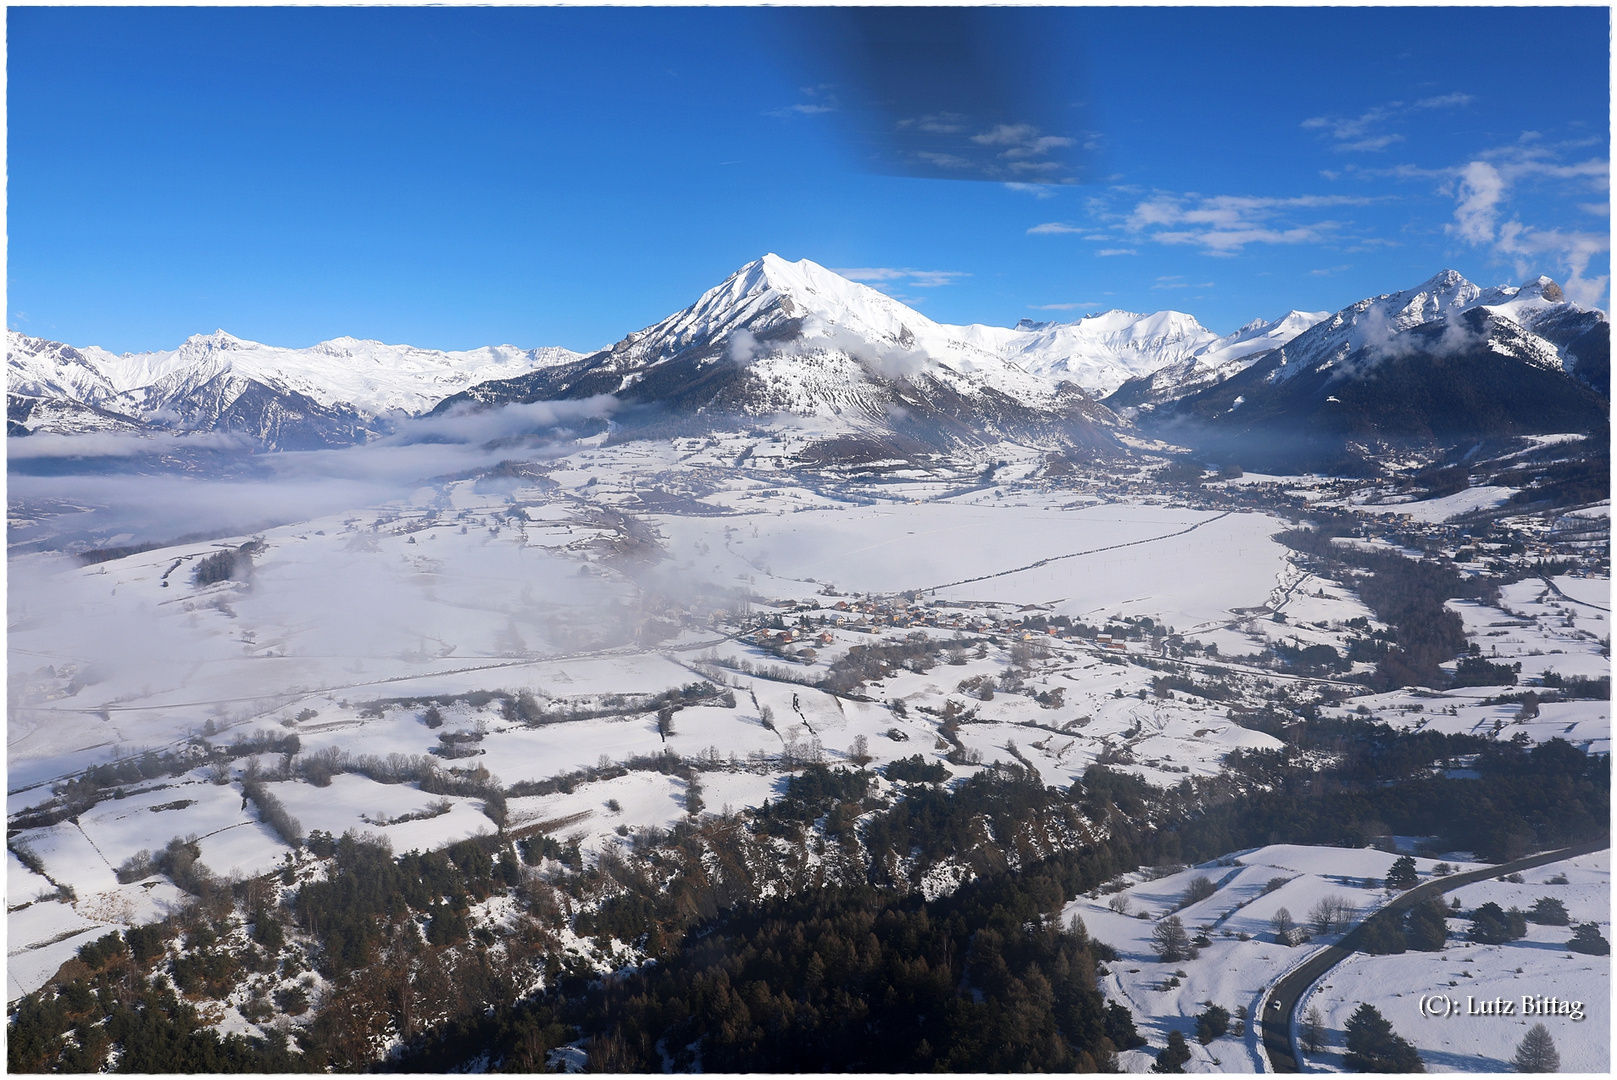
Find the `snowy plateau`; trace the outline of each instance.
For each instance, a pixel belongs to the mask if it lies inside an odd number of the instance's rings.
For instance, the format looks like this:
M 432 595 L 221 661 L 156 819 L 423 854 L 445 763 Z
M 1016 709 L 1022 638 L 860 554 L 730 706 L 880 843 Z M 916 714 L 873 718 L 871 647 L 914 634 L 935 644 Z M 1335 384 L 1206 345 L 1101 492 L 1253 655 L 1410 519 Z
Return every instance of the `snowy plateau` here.
M 8 335 L 8 987 L 11 1069 L 168 1071 L 123 1036 L 133 1023 L 162 1024 L 196 1067 L 804 1071 L 1111 1067 L 1147 1072 L 1184 1037 L 1186 1071 L 1344 1070 L 1354 1010 L 1372 1004 L 1433 1071 L 1503 1071 L 1531 1026 L 1512 1018 L 1431 1019 L 1422 995 L 1580 1000 L 1586 1019 L 1544 1018 L 1566 1070 L 1609 1070 L 1609 954 L 1569 946 L 1610 940 L 1609 324 L 1546 280 L 1482 290 L 1452 273 L 1333 312 L 1293 312 L 1219 336 L 1181 312 L 1105 313 L 1069 323 L 951 327 L 817 265 L 770 256 L 749 264 L 682 311 L 592 354 L 505 346 L 446 353 L 344 338 L 291 350 L 214 334 L 137 356 Z M 1396 905 L 1408 888 L 1437 889 L 1448 908 L 1427 948 Z M 1285 978 L 1347 939 L 1349 951 L 1275 1016 Z M 1279 909 L 1324 913 L 1311 934 L 1282 936 Z M 1567 919 L 1512 923 L 1549 897 Z M 1357 948 L 1386 924 L 1400 948 Z M 1311 1010 L 1322 1018 L 1316 1050 L 1300 1033 Z M 995 1058 L 997 1045 L 1037 1047 L 1037 1057 Z

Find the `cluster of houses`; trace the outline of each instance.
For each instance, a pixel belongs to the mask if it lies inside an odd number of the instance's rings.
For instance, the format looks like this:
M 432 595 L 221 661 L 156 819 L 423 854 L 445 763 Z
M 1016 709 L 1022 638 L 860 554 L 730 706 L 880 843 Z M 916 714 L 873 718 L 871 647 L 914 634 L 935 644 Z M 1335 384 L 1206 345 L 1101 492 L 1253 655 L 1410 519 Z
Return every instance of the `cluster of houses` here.
M 796 646 L 798 658 L 812 662 L 815 649 L 835 644 L 834 630 L 871 635 L 894 629 L 931 628 L 966 634 L 997 634 L 1024 641 L 1048 640 L 1078 640 L 1080 636 L 1069 627 L 1054 624 L 1031 629 L 1020 620 L 898 599 L 840 600 L 825 608 L 811 601 L 782 600 L 774 605 L 782 609 L 779 615 L 765 616 L 744 632 L 760 646 L 780 650 Z M 1096 645 L 1111 652 L 1127 653 L 1129 647 L 1126 640 L 1104 632 L 1093 637 Z M 785 625 L 783 616 L 800 615 L 798 627 Z M 812 620 L 801 617 L 814 612 Z

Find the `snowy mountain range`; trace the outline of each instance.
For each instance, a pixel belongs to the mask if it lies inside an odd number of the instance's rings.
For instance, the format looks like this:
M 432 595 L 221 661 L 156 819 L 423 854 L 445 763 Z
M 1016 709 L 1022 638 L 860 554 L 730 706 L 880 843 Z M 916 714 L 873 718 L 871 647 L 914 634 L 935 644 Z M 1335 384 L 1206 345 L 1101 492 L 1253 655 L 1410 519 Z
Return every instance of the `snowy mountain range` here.
M 1115 418 L 1077 385 L 1040 376 L 1010 359 L 1018 331 L 939 324 L 883 294 L 806 260 L 794 263 L 769 255 L 746 265 L 684 309 L 592 356 L 509 380 L 482 384 L 441 403 L 439 413 L 470 403 L 487 405 L 607 394 L 634 405 L 653 407 L 687 425 L 735 414 L 761 418 L 784 414 L 814 420 L 850 435 L 903 434 L 925 443 L 1001 435 L 1039 435 L 1092 446 L 1108 443 Z
M 1449 270 L 1412 289 L 1365 299 L 1334 313 L 1293 311 L 1219 337 L 1185 313 L 1108 311 L 1071 322 L 1022 322 L 1013 328 L 938 323 L 885 295 L 807 260 L 792 263 L 772 254 L 745 265 L 684 309 L 593 354 L 499 346 L 451 353 L 342 337 L 300 350 L 243 341 L 223 332 L 193 337 L 174 351 L 119 355 L 8 333 L 8 431 L 232 431 L 270 448 L 341 445 L 373 438 L 404 417 L 509 403 L 612 395 L 621 403 L 689 427 L 737 415 L 762 419 L 786 414 L 849 434 L 899 435 L 929 443 L 1025 436 L 1098 449 L 1133 423 L 1180 434 L 1302 422 L 1348 380 L 1372 389 L 1396 369 L 1407 379 L 1466 379 L 1486 367 L 1501 393 L 1523 380 L 1518 367 L 1542 373 L 1544 422 L 1585 424 L 1593 401 L 1609 393 L 1609 328 L 1604 313 L 1568 302 L 1549 278 L 1483 290 Z M 1500 420 L 1506 401 L 1485 407 L 1486 425 L 1533 429 L 1535 420 Z M 1407 421 L 1408 433 L 1436 431 L 1425 421 Z M 1449 361 L 1462 353 L 1476 361 L 1459 371 Z M 1366 416 L 1374 422 L 1374 393 L 1366 389 Z
M 248 342 L 221 331 L 191 337 L 175 350 L 120 355 L 95 347 L 78 348 L 9 331 L 7 360 L 8 432 L 176 429 L 235 432 L 274 448 L 347 444 L 382 430 L 390 419 L 422 413 L 450 394 L 488 379 L 576 359 L 578 354 L 559 348 L 519 349 L 509 344 L 452 353 L 343 337 L 298 350 Z
M 1604 431 L 1609 422 L 1609 327 L 1603 314 L 1570 304 L 1553 281 L 1543 277 L 1520 287 L 1478 288 L 1454 271 L 1444 271 L 1415 288 L 1358 301 L 1216 383 L 1141 409 L 1135 419 L 1145 428 L 1231 462 L 1277 472 L 1310 469 L 1362 472 L 1376 452 L 1407 443 L 1446 443 L 1497 436 Z

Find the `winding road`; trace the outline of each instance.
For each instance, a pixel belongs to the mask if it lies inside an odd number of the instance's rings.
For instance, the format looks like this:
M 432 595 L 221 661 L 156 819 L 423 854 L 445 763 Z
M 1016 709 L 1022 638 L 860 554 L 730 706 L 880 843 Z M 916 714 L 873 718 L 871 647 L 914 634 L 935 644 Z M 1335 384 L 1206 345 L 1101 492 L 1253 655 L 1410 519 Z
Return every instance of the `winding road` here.
M 1405 911 L 1429 898 L 1465 885 L 1603 850 L 1611 846 L 1608 838 L 1544 853 L 1510 862 L 1429 880 L 1400 895 L 1352 930 L 1337 944 L 1326 947 L 1278 980 L 1265 999 L 1262 1009 L 1262 1042 L 1273 1072 L 1300 1072 L 1300 1056 L 1291 1038 L 1294 1014 L 1307 990 L 1330 970 L 1356 952 L 1370 923 L 1377 920 L 1400 919 Z

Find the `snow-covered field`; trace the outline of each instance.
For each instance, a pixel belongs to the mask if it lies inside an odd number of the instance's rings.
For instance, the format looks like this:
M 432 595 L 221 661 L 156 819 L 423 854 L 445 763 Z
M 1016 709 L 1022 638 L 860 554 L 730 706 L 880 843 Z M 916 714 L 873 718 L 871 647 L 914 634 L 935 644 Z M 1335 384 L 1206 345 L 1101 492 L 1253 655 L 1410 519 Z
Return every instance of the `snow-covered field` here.
M 1308 925 L 1310 911 L 1325 898 L 1338 898 L 1355 911 L 1354 925 L 1387 901 L 1382 882 L 1396 856 L 1379 850 L 1272 845 L 1156 877 L 1141 873 L 1126 876 L 1127 887 L 1117 893 L 1098 892 L 1068 903 L 1061 918 L 1080 917 L 1091 936 L 1118 949 L 1119 957 L 1102 980 L 1102 992 L 1130 1008 L 1149 1047 L 1120 1055 L 1126 1072 L 1148 1072 L 1172 1029 L 1185 1033 L 1192 1053 L 1186 1072 L 1269 1072 L 1258 1029 L 1248 1021 L 1244 1035 L 1230 1033 L 1205 1045 L 1197 1041 L 1195 1019 L 1210 1004 L 1220 1004 L 1234 1016 L 1257 1016 L 1264 996 L 1279 978 L 1321 946 L 1339 941 L 1341 933 L 1315 935 L 1311 943 L 1292 947 L 1277 943 L 1272 920 L 1284 907 L 1298 924 Z M 1203 932 L 1209 940 L 1196 958 L 1164 963 L 1153 948 L 1151 935 L 1161 920 L 1176 914 L 1191 937 Z M 1217 889 L 1207 898 L 1181 907 L 1191 880 L 1205 876 Z M 1415 859 L 1423 880 L 1430 876 L 1437 860 Z
M 459 737 L 472 751 L 442 767 L 484 767 L 506 788 L 670 752 L 696 765 L 707 812 L 756 806 L 779 794 L 790 759 L 847 763 L 860 739 L 874 767 L 917 754 L 963 777 L 996 761 L 1024 763 L 1063 787 L 1099 760 L 1163 785 L 1217 773 L 1229 751 L 1281 745 L 1233 719 L 1233 701 L 1262 701 L 1303 681 L 1244 659 L 1284 643 L 1342 647 L 1349 619 L 1381 626 L 1348 587 L 1310 575 L 1271 537 L 1288 523 L 1267 513 L 1201 510 L 1083 482 L 1059 491 L 1037 481 L 1046 459 L 1036 448 L 1002 445 L 981 462 L 906 462 L 856 484 L 795 467 L 794 456 L 821 433 L 806 419 L 773 430 L 608 445 L 599 437 L 489 475 L 427 446 L 358 449 L 348 461 L 357 487 L 273 488 L 264 497 L 286 523 L 218 540 L 180 543 L 86 566 L 64 556 L 15 551 L 9 562 L 8 814 L 49 800 L 53 783 L 146 749 L 169 750 L 204 736 L 216 748 L 255 733 L 298 737 L 300 751 L 421 759 Z M 96 928 L 157 916 L 179 897 L 170 886 L 117 885 L 113 869 L 134 853 L 195 836 L 204 866 L 220 875 L 267 873 L 292 850 L 242 798 L 240 757 L 225 777 L 200 769 L 138 783 L 69 820 L 22 835 L 51 880 L 14 864 L 8 884 L 12 995 L 36 986 Z M 1523 661 L 1523 673 L 1602 674 L 1610 589 L 1591 578 L 1513 585 L 1496 609 L 1454 604 L 1490 657 Z M 304 830 L 376 832 L 400 851 L 436 847 L 495 828 L 480 800 L 344 773 L 324 787 L 282 778 L 266 786 Z M 509 799 L 509 828 L 542 828 L 592 854 L 682 819 L 693 795 L 681 777 L 642 770 Z M 1244 981 L 1210 985 L 1232 1009 L 1294 955 L 1258 933 L 1277 895 L 1300 917 L 1325 869 L 1315 860 L 1268 870 L 1249 863 L 1191 915 L 1216 918 L 1214 954 Z M 1347 701 L 1391 722 L 1482 732 L 1515 716 L 1480 688 L 1436 696 L 1413 691 Z M 942 663 L 882 667 L 850 697 L 811 687 L 859 647 L 900 645 L 917 640 L 971 640 Z M 1608 702 L 1546 703 L 1520 730 L 1609 750 Z M 255 490 L 252 483 L 185 479 L 161 487 L 162 498 L 206 514 Z M 192 579 L 203 558 L 257 537 L 265 544 L 248 576 L 205 586 Z M 1187 646 L 1180 670 L 1219 689 L 1210 695 L 1154 687 L 1166 631 Z M 815 656 L 762 648 L 750 628 L 775 612 L 813 641 Z M 704 681 L 729 694 L 679 709 L 661 734 L 651 697 Z M 1023 627 L 1031 615 L 1129 631 L 1117 642 Z M 515 719 L 505 703 L 522 693 L 565 720 L 535 725 Z M 1157 911 L 1171 884 L 1137 882 L 1130 893 Z M 1138 936 L 1149 929 L 1098 904 L 1093 929 L 1114 920 Z M 115 506 L 95 543 L 129 542 Z M 282 455 L 289 476 L 335 457 Z M 1144 1003 L 1155 995 L 1125 970 L 1111 976 Z M 869 596 L 898 601 L 903 612 L 855 610 Z M 1262 898 L 1262 885 L 1284 872 L 1302 881 Z M 945 710 L 959 718 L 955 745 L 938 734 Z M 428 725 L 426 698 L 439 699 L 443 726 Z M 464 696 L 490 690 L 509 695 L 474 707 Z M 342 490 L 392 496 L 337 504 Z M 102 511 L 58 507 L 62 522 Z M 1344 883 L 1363 908 L 1379 896 Z M 308 489 L 311 510 L 290 510 Z
M 1565 947 L 1572 928 L 1529 923 L 1526 938 L 1501 945 L 1478 945 L 1464 938 L 1468 921 L 1449 919 L 1449 943 L 1442 952 L 1415 952 L 1386 956 L 1357 954 L 1330 971 L 1299 1008 L 1319 1007 L 1330 1044 L 1322 1055 L 1308 1055 L 1308 1065 L 1317 1070 L 1342 1071 L 1344 1024 L 1362 1001 L 1375 1005 L 1397 1033 L 1417 1046 L 1428 1072 L 1509 1072 L 1516 1047 L 1531 1026 L 1542 1022 L 1551 1033 L 1565 1073 L 1607 1074 L 1611 1066 L 1611 957 L 1571 953 Z M 1465 911 L 1487 902 L 1527 910 L 1541 896 L 1561 900 L 1574 923 L 1595 922 L 1610 941 L 1610 850 L 1525 871 L 1523 884 L 1490 880 L 1463 886 L 1446 896 L 1458 897 Z M 1581 1002 L 1582 1020 L 1566 1015 L 1523 1015 L 1523 997 Z M 1422 996 L 1441 995 L 1460 1003 L 1454 1015 L 1422 1012 Z M 1481 1004 L 1502 998 L 1514 1004 L 1513 1016 L 1476 1014 Z M 1547 884 L 1562 875 L 1567 884 Z

